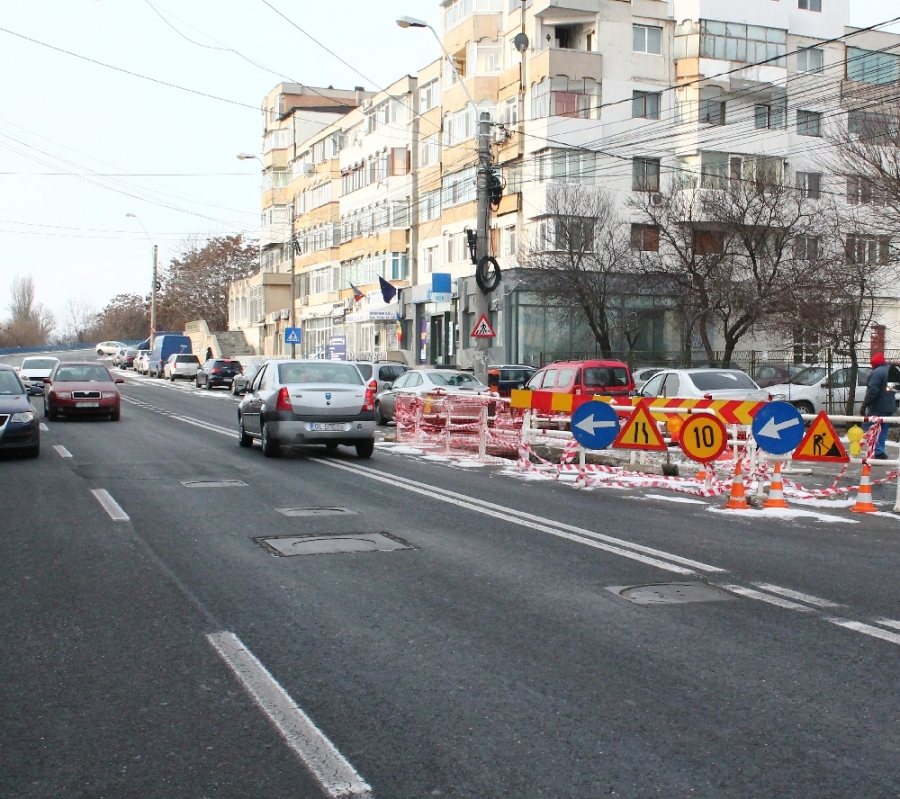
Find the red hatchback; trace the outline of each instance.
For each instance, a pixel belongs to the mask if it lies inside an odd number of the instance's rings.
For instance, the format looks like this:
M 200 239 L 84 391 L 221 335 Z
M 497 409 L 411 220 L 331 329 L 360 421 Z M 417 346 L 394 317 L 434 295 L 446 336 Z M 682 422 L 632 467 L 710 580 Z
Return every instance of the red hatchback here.
M 627 398 L 635 386 L 628 366 L 621 361 L 609 360 L 584 360 L 582 361 L 556 362 L 543 367 L 529 380 L 526 389 L 578 395 L 600 395 Z
M 121 378 L 113 378 L 105 367 L 96 363 L 60 363 L 45 381 L 44 394 L 44 416 L 53 422 L 59 415 L 70 416 L 108 415 L 111 420 L 116 421 L 120 420 L 120 395 L 116 385 L 126 382 Z

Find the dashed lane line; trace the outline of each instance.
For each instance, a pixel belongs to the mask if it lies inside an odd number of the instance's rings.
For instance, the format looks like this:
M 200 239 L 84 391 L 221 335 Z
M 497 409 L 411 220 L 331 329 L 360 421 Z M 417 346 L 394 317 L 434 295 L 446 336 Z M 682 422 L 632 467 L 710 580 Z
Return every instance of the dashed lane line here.
M 806 613 L 813 612 L 813 608 L 790 601 L 781 597 L 768 594 L 738 585 L 730 584 L 719 584 L 717 587 L 738 595 L 768 603 L 783 608 Z
M 113 521 L 130 521 L 130 517 L 121 507 L 111 495 L 104 489 L 92 489 L 91 492 L 101 505 Z
M 48 427 L 45 423 L 41 422 L 39 425 L 40 430 L 43 432 L 49 432 L 49 428 Z
M 817 597 L 809 594 L 767 583 L 756 582 L 752 584 L 762 590 L 819 607 L 825 608 L 840 607 L 840 603 L 835 602 Z
M 896 644 L 900 644 L 900 634 L 881 629 L 867 624 L 846 619 L 834 617 L 826 617 L 826 621 L 841 627 L 855 631 L 869 636 Z
M 53 449 L 58 453 L 60 457 L 65 458 L 73 458 L 72 454 L 65 446 L 59 445 L 53 445 Z

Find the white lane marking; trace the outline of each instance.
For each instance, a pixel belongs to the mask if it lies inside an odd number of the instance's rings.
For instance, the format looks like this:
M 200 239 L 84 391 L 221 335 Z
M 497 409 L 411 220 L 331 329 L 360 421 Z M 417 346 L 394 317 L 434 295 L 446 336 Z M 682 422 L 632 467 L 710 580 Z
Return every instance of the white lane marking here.
M 49 428 L 48 427 L 45 423 L 41 422 L 39 425 L 40 430 L 43 432 L 49 432 Z
M 328 738 L 314 723 L 248 648 L 230 631 L 207 634 L 207 639 L 272 723 L 319 783 L 328 796 L 340 799 L 355 797 L 371 797 L 371 788 Z
M 765 591 L 783 596 L 823 608 L 836 607 L 840 607 L 842 604 L 801 592 L 767 583 L 755 582 L 752 584 Z
M 825 619 L 831 623 L 845 628 L 896 644 L 900 644 L 900 634 L 895 633 L 880 629 L 864 623 L 833 617 L 829 617 Z
M 71 452 L 67 450 L 67 448 L 61 445 L 53 445 L 53 449 L 63 458 L 72 458 L 73 456 Z
M 667 553 L 636 545 L 575 527 L 472 498 L 396 476 L 379 473 L 372 469 L 348 466 L 324 459 L 313 458 L 316 462 L 356 474 L 435 499 L 508 522 L 512 520 L 524 526 L 558 537 L 615 554 L 659 568 L 680 574 L 691 575 L 694 571 L 671 563 L 601 542 L 609 540 L 636 549 L 653 552 L 661 557 L 684 563 L 696 563 Z M 697 564 L 707 571 L 725 571 L 714 567 Z M 563 531 L 574 530 L 578 535 Z
M 888 627 L 900 630 L 900 621 L 893 620 L 884 618 L 879 618 L 874 620 L 877 624 Z
M 113 521 L 130 521 L 130 518 L 112 496 L 104 489 L 93 489 L 91 492 L 108 514 Z
M 775 596 L 741 586 L 730 584 L 720 584 L 717 586 L 725 590 L 745 597 L 761 601 L 787 609 L 803 612 L 813 612 L 812 608 Z

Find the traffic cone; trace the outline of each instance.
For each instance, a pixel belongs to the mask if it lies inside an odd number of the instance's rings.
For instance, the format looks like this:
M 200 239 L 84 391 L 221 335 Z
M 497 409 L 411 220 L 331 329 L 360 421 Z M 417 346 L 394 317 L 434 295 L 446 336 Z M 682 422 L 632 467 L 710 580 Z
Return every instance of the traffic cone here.
M 781 474 L 781 464 L 776 460 L 774 473 L 770 485 L 768 498 L 762 506 L 764 508 L 787 508 L 789 507 L 784 498 Z
M 695 477 L 696 481 L 706 481 L 707 475 L 705 464 L 702 464 L 700 469 L 697 473 Z
M 863 513 L 868 513 L 877 512 L 877 508 L 873 503 L 869 476 L 870 474 L 870 468 L 869 464 L 864 462 L 862 472 L 861 480 L 855 505 L 851 509 L 852 512 Z
M 745 496 L 745 491 L 740 461 L 739 459 L 736 464 L 735 472 L 730 497 L 724 506 L 725 509 L 749 509 L 749 505 Z

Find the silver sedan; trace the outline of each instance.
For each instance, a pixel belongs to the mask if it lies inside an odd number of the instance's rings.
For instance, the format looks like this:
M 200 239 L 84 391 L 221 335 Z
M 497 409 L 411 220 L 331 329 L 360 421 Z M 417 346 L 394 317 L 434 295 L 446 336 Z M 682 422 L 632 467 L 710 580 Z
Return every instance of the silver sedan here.
M 491 395 L 489 387 L 481 383 L 469 372 L 442 369 L 422 370 L 415 369 L 404 373 L 395 380 L 391 388 L 379 394 L 375 401 L 375 413 L 378 423 L 383 425 L 394 419 L 398 394 L 408 394 L 423 396 L 431 392 L 441 391 L 452 394 L 474 394 Z

